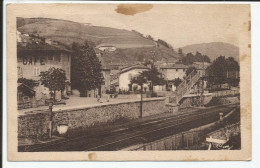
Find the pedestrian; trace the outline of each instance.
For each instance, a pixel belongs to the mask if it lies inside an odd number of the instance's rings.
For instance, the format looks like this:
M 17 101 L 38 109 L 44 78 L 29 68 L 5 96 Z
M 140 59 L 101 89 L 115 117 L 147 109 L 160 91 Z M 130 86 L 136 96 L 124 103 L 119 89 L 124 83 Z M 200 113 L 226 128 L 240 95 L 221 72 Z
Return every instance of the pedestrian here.
M 97 102 L 100 102 L 100 96 L 98 94 L 97 98 Z

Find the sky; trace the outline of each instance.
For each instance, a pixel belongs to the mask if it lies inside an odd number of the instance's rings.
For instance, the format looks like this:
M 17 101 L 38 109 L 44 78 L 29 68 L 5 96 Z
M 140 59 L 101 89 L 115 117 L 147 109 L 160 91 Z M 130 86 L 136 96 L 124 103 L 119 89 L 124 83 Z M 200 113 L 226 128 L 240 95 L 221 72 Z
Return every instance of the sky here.
M 250 13 L 250 9 L 248 5 L 201 5 L 159 4 L 148 6 L 127 6 L 127 4 L 123 10 L 118 10 L 118 4 L 27 4 L 22 6 L 17 7 L 17 16 L 24 17 L 44 17 L 62 19 L 83 23 L 90 23 L 96 26 L 102 26 L 130 30 L 134 29 L 146 35 L 150 35 L 156 39 L 160 38 L 171 44 L 175 48 L 177 48 L 192 44 L 214 42 L 226 42 L 237 46 L 239 43 L 239 35 L 244 28 L 244 24 L 248 24 Z M 129 12 L 130 9 L 138 12 L 136 13 L 124 14 L 124 10 Z M 117 11 L 123 11 L 122 13 L 118 13 Z

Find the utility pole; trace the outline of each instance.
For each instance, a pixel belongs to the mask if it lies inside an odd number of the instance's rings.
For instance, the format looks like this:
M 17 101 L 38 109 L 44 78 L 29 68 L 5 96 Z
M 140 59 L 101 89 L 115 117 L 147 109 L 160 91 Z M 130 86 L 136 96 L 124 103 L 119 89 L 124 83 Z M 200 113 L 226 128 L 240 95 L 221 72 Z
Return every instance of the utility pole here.
M 153 54 L 152 57 L 152 64 L 151 68 L 154 68 L 155 56 L 155 52 L 153 51 L 150 52 Z

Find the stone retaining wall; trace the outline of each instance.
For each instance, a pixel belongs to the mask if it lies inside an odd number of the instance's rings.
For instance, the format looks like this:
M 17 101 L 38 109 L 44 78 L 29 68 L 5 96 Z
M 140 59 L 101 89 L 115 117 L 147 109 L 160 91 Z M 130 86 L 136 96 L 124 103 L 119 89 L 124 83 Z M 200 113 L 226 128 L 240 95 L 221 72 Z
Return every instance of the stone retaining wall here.
M 186 97 L 182 99 L 184 100 L 180 102 L 180 107 L 178 107 L 182 109 L 185 108 L 194 107 L 195 105 L 195 107 L 200 105 L 200 96 L 195 96 L 197 97 L 193 96 L 195 97 Z M 204 95 L 203 98 L 203 105 L 204 105 L 208 104 L 211 100 L 212 99 L 212 95 Z
M 54 109 L 53 116 L 53 131 L 55 131 L 58 124 L 67 124 L 69 127 L 69 129 L 85 128 L 89 127 L 103 123 L 111 123 L 117 120 L 124 119 L 135 119 L 139 117 L 140 113 L 140 101 L 133 101 L 131 102 L 126 102 L 100 105 L 96 106 L 88 107 L 83 107 L 71 109 L 66 109 L 55 111 Z M 32 114 L 20 115 L 18 118 L 18 137 L 38 137 L 48 133 L 49 123 L 49 114 L 47 110 L 39 112 Z M 165 105 L 165 98 L 151 98 L 143 101 L 143 117 L 163 113 L 168 111 Z

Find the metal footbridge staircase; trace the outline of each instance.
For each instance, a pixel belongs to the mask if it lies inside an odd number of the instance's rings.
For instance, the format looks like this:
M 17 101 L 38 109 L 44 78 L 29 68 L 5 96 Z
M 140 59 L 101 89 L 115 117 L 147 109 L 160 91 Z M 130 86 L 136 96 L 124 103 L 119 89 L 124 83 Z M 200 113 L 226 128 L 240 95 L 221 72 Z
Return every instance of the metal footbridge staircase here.
M 200 71 L 192 71 L 186 78 L 176 89 L 176 104 L 178 104 L 185 95 L 189 94 L 192 88 L 199 80 L 202 75 Z

